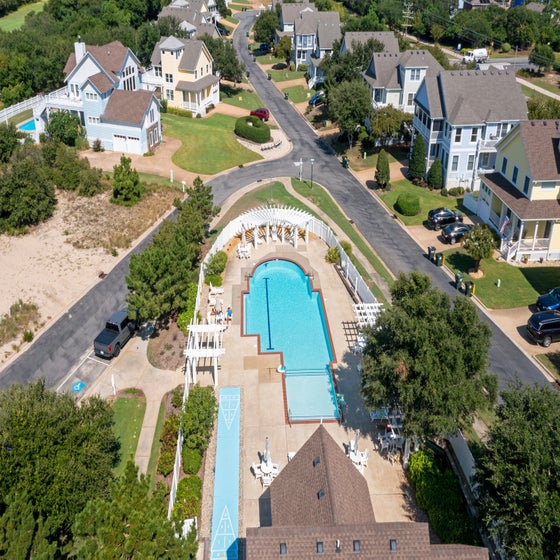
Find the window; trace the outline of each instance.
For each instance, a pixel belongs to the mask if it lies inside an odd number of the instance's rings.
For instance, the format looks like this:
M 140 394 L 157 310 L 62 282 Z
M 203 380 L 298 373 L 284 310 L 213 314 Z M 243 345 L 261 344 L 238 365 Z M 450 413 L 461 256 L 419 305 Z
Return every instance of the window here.
M 80 93 L 79 92 L 79 86 L 76 84 L 70 84 L 70 88 L 72 96 L 77 97 L 79 97 Z
M 454 155 L 452 158 L 452 163 L 451 170 L 452 172 L 456 172 L 458 169 L 459 160 L 459 156 L 458 155 Z
M 173 82 L 173 74 L 169 73 L 166 73 L 165 75 L 165 79 L 166 83 L 172 84 Z
M 377 88 L 374 91 L 374 101 L 377 102 L 382 102 L 383 98 L 383 89 Z
M 479 168 L 489 169 L 490 165 L 490 154 L 486 152 L 480 154 L 479 159 Z
M 409 106 L 413 105 L 414 97 L 414 93 L 410 93 L 408 94 L 407 105 Z
M 150 114 L 150 121 L 154 122 L 154 109 L 150 109 L 149 116 Z
M 512 178 L 512 182 L 515 186 L 516 185 L 518 177 L 518 171 L 519 171 L 517 166 L 514 166 L 513 169 Z
M 430 157 L 433 158 L 435 157 L 436 153 L 437 144 L 431 144 L 430 147 Z
M 174 91 L 172 90 L 166 89 L 166 99 L 169 101 L 173 101 L 174 99 Z
M 156 66 L 155 68 L 154 66 L 154 73 L 156 77 L 162 77 L 162 68 L 160 66 Z
M 98 117 L 88 116 L 88 124 L 99 124 L 100 122 L 100 118 Z
M 543 181 L 540 183 L 540 187 L 543 189 L 555 189 L 556 187 L 556 182 L 554 181 Z
M 353 543 L 353 551 L 354 553 L 358 553 L 361 551 L 360 548 L 360 541 L 358 540 L 354 540 Z
M 194 78 L 195 80 L 198 79 L 198 71 L 196 70 L 194 70 Z
M 506 174 L 507 169 L 507 165 L 508 161 L 506 157 L 503 157 L 502 161 L 501 170 L 501 174 L 504 175 Z
M 396 552 L 397 550 L 397 540 L 395 539 L 390 539 L 390 552 Z
M 280 543 L 280 556 L 287 556 L 287 548 L 286 543 Z
M 316 545 L 316 550 L 317 554 L 323 554 L 324 551 L 323 542 L 317 542 Z
M 478 127 L 477 129 L 476 127 L 472 129 L 471 134 L 471 142 L 475 142 L 477 141 L 478 133 Z
M 475 158 L 474 154 L 470 154 L 468 157 L 467 169 L 468 171 L 472 171 L 474 167 L 474 158 Z
M 92 92 L 86 92 L 86 100 L 91 101 L 95 101 L 98 99 L 98 95 L 96 93 Z
M 457 128 L 455 131 L 455 141 L 456 143 L 460 143 L 461 142 L 462 130 L 461 128 Z
M 525 176 L 523 188 L 523 193 L 528 195 L 530 182 L 530 177 L 526 176 Z
M 411 69 L 411 75 L 410 77 L 411 81 L 419 81 L 420 79 L 420 68 L 415 68 Z

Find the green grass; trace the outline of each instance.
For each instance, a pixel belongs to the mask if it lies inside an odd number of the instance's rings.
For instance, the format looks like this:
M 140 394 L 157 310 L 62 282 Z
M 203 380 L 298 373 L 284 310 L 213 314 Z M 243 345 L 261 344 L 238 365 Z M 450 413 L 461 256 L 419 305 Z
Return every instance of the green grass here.
M 298 71 L 278 70 L 268 70 L 268 73 L 270 73 L 274 82 L 280 82 L 294 80 L 300 78 L 304 78 L 305 74 L 306 73 Z
M 295 103 L 300 103 L 307 100 L 314 94 L 314 90 L 310 90 L 299 85 L 297 86 L 293 86 L 283 89 L 283 92 L 286 93 L 287 91 L 290 100 Z
M 163 400 L 160 405 L 160 406 L 151 449 L 150 457 L 146 474 L 150 477 L 151 484 L 154 485 L 159 454 L 160 440 L 164 425 L 165 417 L 165 403 Z
M 146 398 L 142 396 L 131 398 L 119 398 L 113 403 L 114 417 L 115 422 L 114 429 L 115 434 L 121 444 L 120 455 L 120 462 L 114 469 L 115 476 L 120 476 L 123 472 L 129 459 L 134 458 L 145 412 L 146 406 Z
M 0 19 L 0 31 L 5 31 L 7 32 L 19 29 L 21 28 L 25 21 L 26 16 L 33 11 L 37 13 L 41 12 L 47 0 L 41 0 L 41 1 L 28 4 L 22 6 L 17 10 L 1 18 Z
M 444 197 L 437 191 L 430 191 L 429 189 L 414 185 L 409 181 L 405 179 L 403 179 L 391 184 L 391 189 L 389 192 L 377 191 L 383 201 L 391 211 L 395 212 L 401 221 L 407 226 L 414 225 L 421 225 L 427 220 L 427 213 L 430 209 L 443 206 L 453 209 L 458 209 L 466 213 L 466 209 L 462 205 L 462 198 Z M 399 213 L 394 209 L 394 205 L 398 197 L 401 193 L 408 193 L 412 192 L 418 196 L 420 201 L 420 212 L 415 216 L 405 216 Z
M 544 354 L 538 354 L 534 357 L 552 374 L 558 383 L 560 380 L 560 352 L 552 352 Z
M 248 6 L 241 4 L 236 4 L 232 3 L 228 5 L 229 9 L 230 9 L 233 11 L 241 11 Z
M 220 100 L 224 103 L 249 110 L 263 106 L 263 103 L 257 94 L 251 91 L 237 87 L 232 87 L 224 85 L 220 85 Z
M 220 20 L 220 23 L 224 24 L 224 19 L 235 26 L 239 23 L 239 21 L 238 19 L 231 16 L 227 16 L 226 18 Z
M 545 100 L 550 99 L 550 97 L 535 90 L 529 87 L 522 85 L 521 88 L 523 93 L 526 97 L 539 99 Z
M 233 132 L 236 119 L 230 116 L 216 114 L 204 119 L 193 119 L 164 114 L 162 120 L 165 134 L 181 140 L 182 145 L 172 157 L 173 162 L 181 168 L 194 173 L 213 174 L 254 161 L 261 160 L 261 156 L 242 146 L 238 143 Z
M 521 77 L 528 80 L 533 84 L 543 89 L 555 94 L 560 94 L 560 88 L 556 85 L 551 84 L 544 79 L 528 77 L 526 75 L 522 75 Z
M 11 123 L 18 125 L 29 120 L 33 117 L 33 109 L 28 109 L 14 116 L 9 118 L 8 121 L 11 125 Z

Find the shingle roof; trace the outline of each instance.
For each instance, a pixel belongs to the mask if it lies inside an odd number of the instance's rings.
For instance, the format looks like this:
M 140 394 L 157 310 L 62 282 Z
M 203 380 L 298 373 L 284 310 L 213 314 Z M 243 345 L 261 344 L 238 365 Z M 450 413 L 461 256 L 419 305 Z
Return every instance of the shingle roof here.
M 116 80 L 110 78 L 104 73 L 100 72 L 93 75 L 88 78 L 88 81 L 101 93 L 107 92 L 111 88 L 115 86 Z
M 353 44 L 365 44 L 370 39 L 374 39 L 384 44 L 384 52 L 399 52 L 399 48 L 398 41 L 393 32 L 387 32 L 346 32 L 344 36 L 344 40 L 346 51 L 351 52 Z
M 317 33 L 320 24 L 326 24 L 337 25 L 340 29 L 340 17 L 338 12 L 303 12 L 297 17 L 296 17 L 294 29 L 295 34 L 300 35 L 313 35 Z
M 430 90 L 430 106 L 432 101 L 432 95 L 440 96 L 443 113 L 451 125 L 481 124 L 488 122 L 496 122 L 516 120 L 523 120 L 527 118 L 527 108 L 526 101 L 520 86 L 516 82 L 514 73 L 506 71 L 453 71 L 441 71 L 437 77 L 438 87 Z M 430 115 L 437 118 L 439 115 Z
M 522 192 L 513 185 L 499 172 L 480 175 L 481 180 L 491 189 L 496 196 L 522 220 L 545 220 L 560 219 L 560 200 L 556 199 L 550 200 L 536 200 L 532 201 L 525 197 Z
M 293 3 L 281 3 L 281 10 L 282 22 L 285 24 L 293 24 L 296 18 L 303 10 L 315 12 L 316 10 L 315 4 L 310 2 L 297 2 Z
M 350 460 L 321 424 L 319 427 L 281 472 L 270 487 L 272 526 L 304 526 L 361 524 L 374 522 L 374 515 L 365 478 L 353 466 Z
M 97 46 L 86 45 L 86 53 L 90 53 L 93 57 L 107 73 L 113 75 L 117 74 L 122 70 L 126 56 L 129 52 L 128 48 L 123 46 L 119 41 L 114 41 L 105 45 Z M 64 73 L 66 77 L 76 66 L 76 57 L 74 51 L 69 57 L 64 68 Z
M 560 120 L 548 120 L 536 121 L 522 121 L 519 125 L 520 129 L 519 132 L 529 166 L 531 176 L 533 180 L 560 180 L 560 155 L 559 151 L 560 131 Z
M 200 55 L 202 51 L 205 47 L 203 42 L 199 40 L 184 40 L 184 50 L 182 54 L 181 59 L 179 63 L 179 69 L 186 71 L 194 71 L 199 60 Z
M 200 23 L 196 28 L 195 38 L 199 39 L 206 34 L 213 38 L 220 38 L 220 34 L 214 23 Z
M 213 74 L 209 74 L 194 82 L 180 81 L 177 84 L 176 89 L 180 91 L 189 91 L 194 92 L 201 91 L 210 85 L 214 84 L 219 82 L 219 77 Z
M 175 18 L 180 21 L 186 21 L 195 26 L 206 21 L 206 15 L 210 15 L 207 12 L 203 13 L 193 7 L 180 8 L 171 6 L 167 6 L 162 9 L 158 15 L 158 20 L 167 17 Z
M 318 44 L 321 49 L 332 49 L 334 41 L 339 40 L 341 36 L 340 25 L 339 23 L 324 23 L 320 22 L 318 26 L 317 32 Z
M 115 90 L 111 95 L 106 106 L 105 111 L 101 117 L 102 122 L 107 122 L 127 124 L 137 126 L 141 124 L 147 112 L 153 97 L 154 97 L 152 92 L 145 90 L 130 91 L 126 90 Z

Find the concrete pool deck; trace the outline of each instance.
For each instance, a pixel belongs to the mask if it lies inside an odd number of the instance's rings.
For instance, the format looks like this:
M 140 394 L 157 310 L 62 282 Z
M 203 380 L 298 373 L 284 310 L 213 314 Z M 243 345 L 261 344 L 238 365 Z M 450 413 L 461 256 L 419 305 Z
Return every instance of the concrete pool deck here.
M 225 352 L 219 362 L 219 387 L 239 387 L 241 394 L 240 459 L 239 538 L 245 537 L 247 527 L 259 527 L 260 517 L 259 500 L 264 490 L 260 482 L 254 478 L 250 468 L 252 463 L 259 462 L 259 454 L 264 451 L 265 438 L 269 436 L 272 461 L 286 465 L 288 452 L 297 452 L 315 430 L 318 423 L 286 424 L 281 375 L 276 371 L 280 361 L 278 354 L 259 355 L 256 337 L 242 337 L 241 296 L 247 285 L 247 276 L 258 262 L 268 259 L 285 258 L 295 261 L 313 276 L 313 289 L 321 289 L 336 358 L 334 372 L 338 391 L 344 395 L 347 404 L 343 423 L 331 422 L 325 423 L 326 429 L 342 447 L 355 437 L 355 430 L 360 429 L 360 450 L 371 449 L 369 465 L 364 472 L 377 521 L 419 521 L 400 463 L 393 465 L 373 449 L 372 437 L 378 432 L 360 398 L 360 375 L 357 367 L 361 357 L 352 352 L 357 333 L 351 298 L 333 266 L 324 260 L 327 248 L 322 240 L 314 238 L 306 244 L 300 240 L 297 251 L 289 244 L 279 242 L 263 243 L 253 250 L 250 259 L 238 259 L 235 248 L 238 241 L 234 239 L 226 249 L 229 254 L 228 266 L 225 272 L 223 302 L 224 309 L 231 305 L 233 310 L 233 319 L 225 333 L 223 341 Z M 210 501 L 212 494 L 215 440 L 208 451 L 204 476 L 203 510 L 199 536 L 208 542 L 210 535 Z M 213 384 L 211 361 L 205 364 L 200 360 L 198 370 L 198 381 L 203 385 Z M 207 315 L 202 308 L 201 316 Z M 353 468 L 349 459 L 349 468 Z

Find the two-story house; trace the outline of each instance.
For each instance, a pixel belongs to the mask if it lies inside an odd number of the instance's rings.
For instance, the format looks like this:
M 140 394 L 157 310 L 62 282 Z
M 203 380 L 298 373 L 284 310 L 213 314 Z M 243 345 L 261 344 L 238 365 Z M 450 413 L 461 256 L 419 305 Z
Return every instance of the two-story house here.
M 311 56 L 307 72 L 308 80 L 308 88 L 314 88 L 316 84 L 324 82 L 326 75 L 321 69 L 321 62 L 326 55 L 332 53 L 335 42 L 340 40 L 341 34 L 340 26 L 335 23 L 319 23 L 317 31 L 317 43 L 315 51 Z
M 529 260 L 560 260 L 560 121 L 545 120 L 541 121 L 523 121 L 514 126 L 511 132 L 497 143 L 496 167 L 494 171 L 480 175 L 480 191 L 476 203 L 476 212 L 481 219 L 502 235 L 501 252 L 505 259 L 519 261 L 525 258 Z
M 139 61 L 130 50 L 117 41 L 101 46 L 89 46 L 79 40 L 74 43 L 74 52 L 70 55 L 64 68 L 66 87 L 43 97 L 42 101 L 33 109 L 36 126 L 36 140 L 44 132 L 51 113 L 63 110 L 77 114 L 85 130 L 87 139 L 90 144 L 99 140 L 103 149 L 128 153 L 141 154 L 153 151 L 161 141 L 160 105 L 153 93 L 141 89 L 141 71 Z
M 313 55 L 320 57 L 332 51 L 333 41 L 340 38 L 340 18 L 338 12 L 312 12 L 304 10 L 299 13 L 294 22 L 293 49 L 293 58 L 297 67 L 301 64 L 310 65 Z
M 295 29 L 295 20 L 303 13 L 313 13 L 318 11 L 314 3 L 305 1 L 306 2 L 281 3 L 280 18 L 279 17 L 280 33 L 292 37 Z
M 508 133 L 519 121 L 527 119 L 527 103 L 513 73 L 491 69 L 487 71 L 441 71 L 436 75 L 426 76 L 414 99 L 415 106 L 413 122 L 414 135 L 421 134 L 427 147 L 426 161 L 428 170 L 437 157 L 442 162 L 444 182 L 445 188 L 462 187 L 477 190 L 479 186 L 478 172 L 494 169 L 497 141 Z
M 219 38 L 220 34 L 215 24 L 220 19 L 215 0 L 175 0 L 170 4 L 162 8 L 158 16 L 158 20 L 166 18 L 172 18 L 178 21 L 181 29 L 184 31 L 188 38 L 200 38 L 202 35 L 207 34 L 214 38 Z
M 150 83 L 152 87 L 159 89 L 162 99 L 166 100 L 169 106 L 189 110 L 195 115 L 204 116 L 209 108 L 219 103 L 219 77 L 213 74 L 213 58 L 204 43 L 200 40 L 188 39 L 180 39 L 172 36 L 162 38 L 154 48 L 151 59 L 152 67 L 143 78 L 145 83 Z
M 384 45 L 383 52 L 387 52 L 398 53 L 400 49 L 398 41 L 393 32 L 389 31 L 371 31 L 365 32 L 362 31 L 358 32 L 345 32 L 340 49 L 341 54 L 345 54 L 347 52 L 352 52 L 353 46 L 359 44 L 364 45 L 371 39 L 378 41 Z
M 374 110 L 389 105 L 406 112 L 412 113 L 414 109 L 414 100 L 422 82 L 427 77 L 434 76 L 443 69 L 430 52 L 423 50 L 410 50 L 403 52 L 386 52 L 374 53 L 367 69 L 363 76 L 372 94 L 372 105 Z

